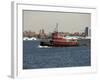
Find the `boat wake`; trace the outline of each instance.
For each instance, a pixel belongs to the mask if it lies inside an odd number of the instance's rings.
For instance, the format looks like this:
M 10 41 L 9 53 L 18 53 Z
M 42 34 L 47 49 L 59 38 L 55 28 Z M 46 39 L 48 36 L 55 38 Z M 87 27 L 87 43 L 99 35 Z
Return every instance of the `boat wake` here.
M 38 48 L 51 48 L 53 47 L 45 46 L 38 45 Z

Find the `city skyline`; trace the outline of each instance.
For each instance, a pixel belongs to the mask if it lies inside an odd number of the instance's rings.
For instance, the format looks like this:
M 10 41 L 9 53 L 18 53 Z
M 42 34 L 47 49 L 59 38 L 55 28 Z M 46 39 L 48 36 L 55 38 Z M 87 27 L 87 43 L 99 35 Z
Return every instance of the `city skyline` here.
M 70 33 L 77 32 L 83 32 L 85 27 L 91 27 L 91 15 L 88 13 L 69 13 L 65 12 L 67 13 L 59 12 L 54 12 L 38 11 L 25 11 L 27 10 L 23 11 L 23 28 L 24 30 L 22 31 L 28 31 L 39 32 L 40 29 L 44 29 L 46 33 L 48 33 L 54 31 L 55 27 L 56 27 L 56 23 L 58 23 L 58 31 L 61 32 L 72 32 Z

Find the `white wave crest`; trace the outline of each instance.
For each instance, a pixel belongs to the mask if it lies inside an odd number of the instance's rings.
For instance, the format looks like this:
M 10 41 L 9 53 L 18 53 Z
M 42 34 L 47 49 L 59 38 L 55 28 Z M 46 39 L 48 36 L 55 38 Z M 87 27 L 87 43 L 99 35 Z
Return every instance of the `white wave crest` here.
M 38 48 L 52 48 L 48 46 L 44 46 L 38 45 Z

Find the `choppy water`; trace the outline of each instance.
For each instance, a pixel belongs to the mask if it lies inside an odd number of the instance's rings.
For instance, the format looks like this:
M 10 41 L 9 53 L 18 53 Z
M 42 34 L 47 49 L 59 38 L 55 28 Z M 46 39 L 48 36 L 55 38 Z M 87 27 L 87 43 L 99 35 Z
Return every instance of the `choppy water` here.
M 90 47 L 85 46 L 75 47 L 66 47 L 60 48 L 62 47 L 54 48 L 40 48 L 38 47 L 39 43 L 39 41 L 23 41 L 23 69 L 29 69 L 44 68 L 50 68 L 65 67 L 77 67 L 86 66 L 90 66 L 91 64 L 91 59 L 90 54 L 91 56 L 90 52 L 91 54 L 90 50 Z

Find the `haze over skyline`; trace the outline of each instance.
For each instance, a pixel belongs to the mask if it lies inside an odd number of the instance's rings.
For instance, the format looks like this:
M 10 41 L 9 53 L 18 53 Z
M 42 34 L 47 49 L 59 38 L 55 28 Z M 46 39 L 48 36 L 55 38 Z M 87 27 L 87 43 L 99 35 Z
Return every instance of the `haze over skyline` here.
M 23 13 L 23 31 L 30 31 L 28 30 L 35 32 L 39 32 L 40 29 L 44 29 L 46 33 L 51 32 L 53 32 L 56 26 L 56 23 L 58 23 L 58 31 L 61 32 L 72 32 L 70 33 L 77 32 L 83 32 L 86 26 L 87 27 L 91 27 L 91 15 L 88 13 L 69 13 L 65 12 L 67 13 L 63 12 L 54 12 L 38 11 L 32 11 L 24 10 Z

